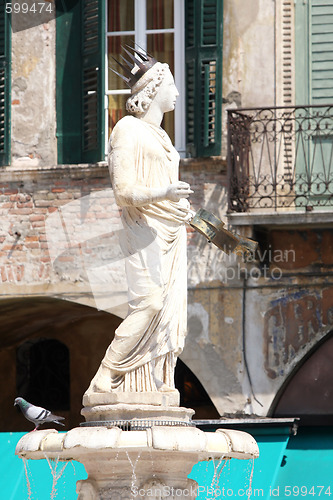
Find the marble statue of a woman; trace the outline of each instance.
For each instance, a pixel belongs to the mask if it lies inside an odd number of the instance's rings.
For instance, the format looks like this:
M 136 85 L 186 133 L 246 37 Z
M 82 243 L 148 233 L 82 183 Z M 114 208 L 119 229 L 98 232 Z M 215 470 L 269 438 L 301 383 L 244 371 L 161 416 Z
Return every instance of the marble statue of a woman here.
M 187 328 L 187 276 L 185 223 L 189 213 L 189 204 L 187 198 L 192 192 L 188 183 L 179 181 L 179 156 L 166 132 L 160 127 L 164 113 L 174 109 L 178 92 L 168 65 L 154 61 L 134 83 L 126 107 L 130 114 L 119 121 L 114 128 L 109 141 L 109 167 L 113 189 L 117 203 L 121 209 L 124 229 L 121 246 L 126 258 L 129 308 L 127 316 L 118 328 L 101 364 L 86 393 L 135 392 L 166 392 L 175 391 L 174 380 L 174 370 L 177 356 L 182 352 Z

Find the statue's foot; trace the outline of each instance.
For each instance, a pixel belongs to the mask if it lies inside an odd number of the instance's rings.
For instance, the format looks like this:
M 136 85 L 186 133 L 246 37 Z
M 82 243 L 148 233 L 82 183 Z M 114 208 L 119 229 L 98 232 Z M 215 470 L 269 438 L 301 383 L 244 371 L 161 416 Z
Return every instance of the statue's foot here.
M 92 393 L 107 393 L 111 392 L 111 381 L 110 370 L 106 367 L 101 364 L 96 374 L 92 380 L 88 389 L 85 393 L 86 396 Z

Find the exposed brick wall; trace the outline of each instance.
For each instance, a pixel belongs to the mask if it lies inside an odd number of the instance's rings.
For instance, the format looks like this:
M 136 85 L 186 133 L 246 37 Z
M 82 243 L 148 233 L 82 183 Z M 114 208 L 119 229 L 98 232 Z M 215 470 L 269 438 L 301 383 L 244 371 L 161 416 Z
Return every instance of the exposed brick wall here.
M 55 168 L 16 170 L 9 168 L 0 173 L 0 279 L 2 283 L 19 285 L 23 284 L 56 282 L 65 279 L 75 281 L 79 274 L 73 263 L 80 264 L 77 253 L 63 253 L 57 260 L 58 267 L 51 264 L 45 224 L 48 217 L 66 204 L 66 212 L 71 210 L 68 204 L 74 206 L 73 202 L 93 193 L 101 193 L 112 188 L 107 166 L 62 166 Z M 214 200 L 214 196 L 218 201 L 219 193 L 225 190 L 226 176 L 223 163 L 214 160 L 185 162 L 181 164 L 180 178 L 191 185 L 194 192 L 190 199 L 193 210 L 209 205 L 210 209 L 218 215 L 221 209 Z M 114 220 L 108 199 L 101 197 L 93 208 L 89 207 L 89 213 L 91 228 L 98 223 L 101 227 L 100 235 L 103 231 L 103 224 Z M 110 241 L 103 242 L 97 247 L 105 261 L 110 254 Z M 91 245 L 82 243 L 79 250 L 86 256 L 90 253 L 92 259 L 97 258 Z M 188 227 L 189 244 L 196 244 L 195 233 Z M 75 230 L 75 216 L 74 212 L 70 232 Z M 105 228 L 106 233 L 111 228 Z
M 111 187 L 106 168 L 85 169 L 69 168 L 58 169 L 33 171 L 7 171 L 2 173 L 0 177 L 0 216 L 1 220 L 0 239 L 1 244 L 0 255 L 0 275 L 2 283 L 7 282 L 13 283 L 49 281 L 56 278 L 51 266 L 45 227 L 45 222 L 48 216 L 63 206 L 90 193 Z

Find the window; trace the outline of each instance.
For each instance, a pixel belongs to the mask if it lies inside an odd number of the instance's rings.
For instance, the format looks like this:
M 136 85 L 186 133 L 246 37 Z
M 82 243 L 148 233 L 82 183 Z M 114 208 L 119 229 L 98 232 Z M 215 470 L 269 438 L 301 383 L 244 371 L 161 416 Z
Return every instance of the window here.
M 154 56 L 158 61 L 168 63 L 175 78 L 176 85 L 180 93 L 175 112 L 165 114 L 163 126 L 166 130 L 179 153 L 184 156 L 185 152 L 185 103 L 184 68 L 184 0 L 108 0 L 107 5 L 106 45 L 107 51 L 107 62 L 108 66 L 120 72 L 114 59 L 121 61 L 120 55 L 124 53 L 121 46 L 136 44 Z M 107 115 L 106 117 L 108 136 L 117 121 L 126 113 L 125 106 L 130 90 L 125 83 L 109 68 L 106 74 Z
M 104 89 L 104 32 L 104 0 L 56 0 L 56 102 L 57 124 L 58 163 L 62 164 L 71 163 L 91 163 L 100 161 L 105 159 L 104 140 L 104 125 L 103 121 L 104 111 L 103 101 Z
M 181 156 L 213 156 L 221 153 L 222 62 L 222 34 L 223 0 L 81 0 L 56 0 L 56 92 L 58 163 L 90 163 L 104 160 L 107 141 L 112 128 L 125 112 L 125 103 L 129 90 L 123 81 L 107 68 L 116 65 L 112 58 L 120 59 L 121 45 L 136 43 L 162 62 L 168 62 L 180 93 L 174 113 L 166 113 L 163 125 L 169 134 Z
M 8 165 L 10 158 L 10 21 L 9 14 L 5 14 L 5 7 L 6 3 L 4 0 L 0 0 L 0 166 Z

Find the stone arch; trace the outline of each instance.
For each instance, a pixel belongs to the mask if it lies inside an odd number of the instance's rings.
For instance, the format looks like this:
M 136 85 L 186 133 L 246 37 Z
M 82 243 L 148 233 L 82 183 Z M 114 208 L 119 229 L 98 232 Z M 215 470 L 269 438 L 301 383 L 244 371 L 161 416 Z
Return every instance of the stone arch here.
M 275 397 L 269 411 L 269 415 L 276 417 L 284 417 L 297 416 L 301 418 L 303 422 L 314 421 L 320 421 L 324 423 L 327 419 L 331 421 L 333 414 L 333 390 L 331 381 L 333 377 L 333 330 L 332 330 L 307 352 L 307 353 L 289 375 Z
M 106 349 L 112 340 L 116 328 L 121 323 L 121 318 L 95 308 L 63 300 L 42 296 L 26 296 L 0 300 L 0 312 L 2 320 L 0 342 L 0 403 L 2 408 L 8 409 L 0 414 L 0 431 L 10 431 L 31 430 L 31 426 L 13 407 L 13 401 L 18 395 L 16 385 L 16 352 L 18 347 L 28 341 L 35 342 L 40 339 L 60 342 L 68 349 L 70 358 L 70 409 L 60 412 L 65 417 L 66 429 L 78 426 L 83 419 L 80 415 L 82 404 L 82 397 L 97 369 L 104 355 Z

